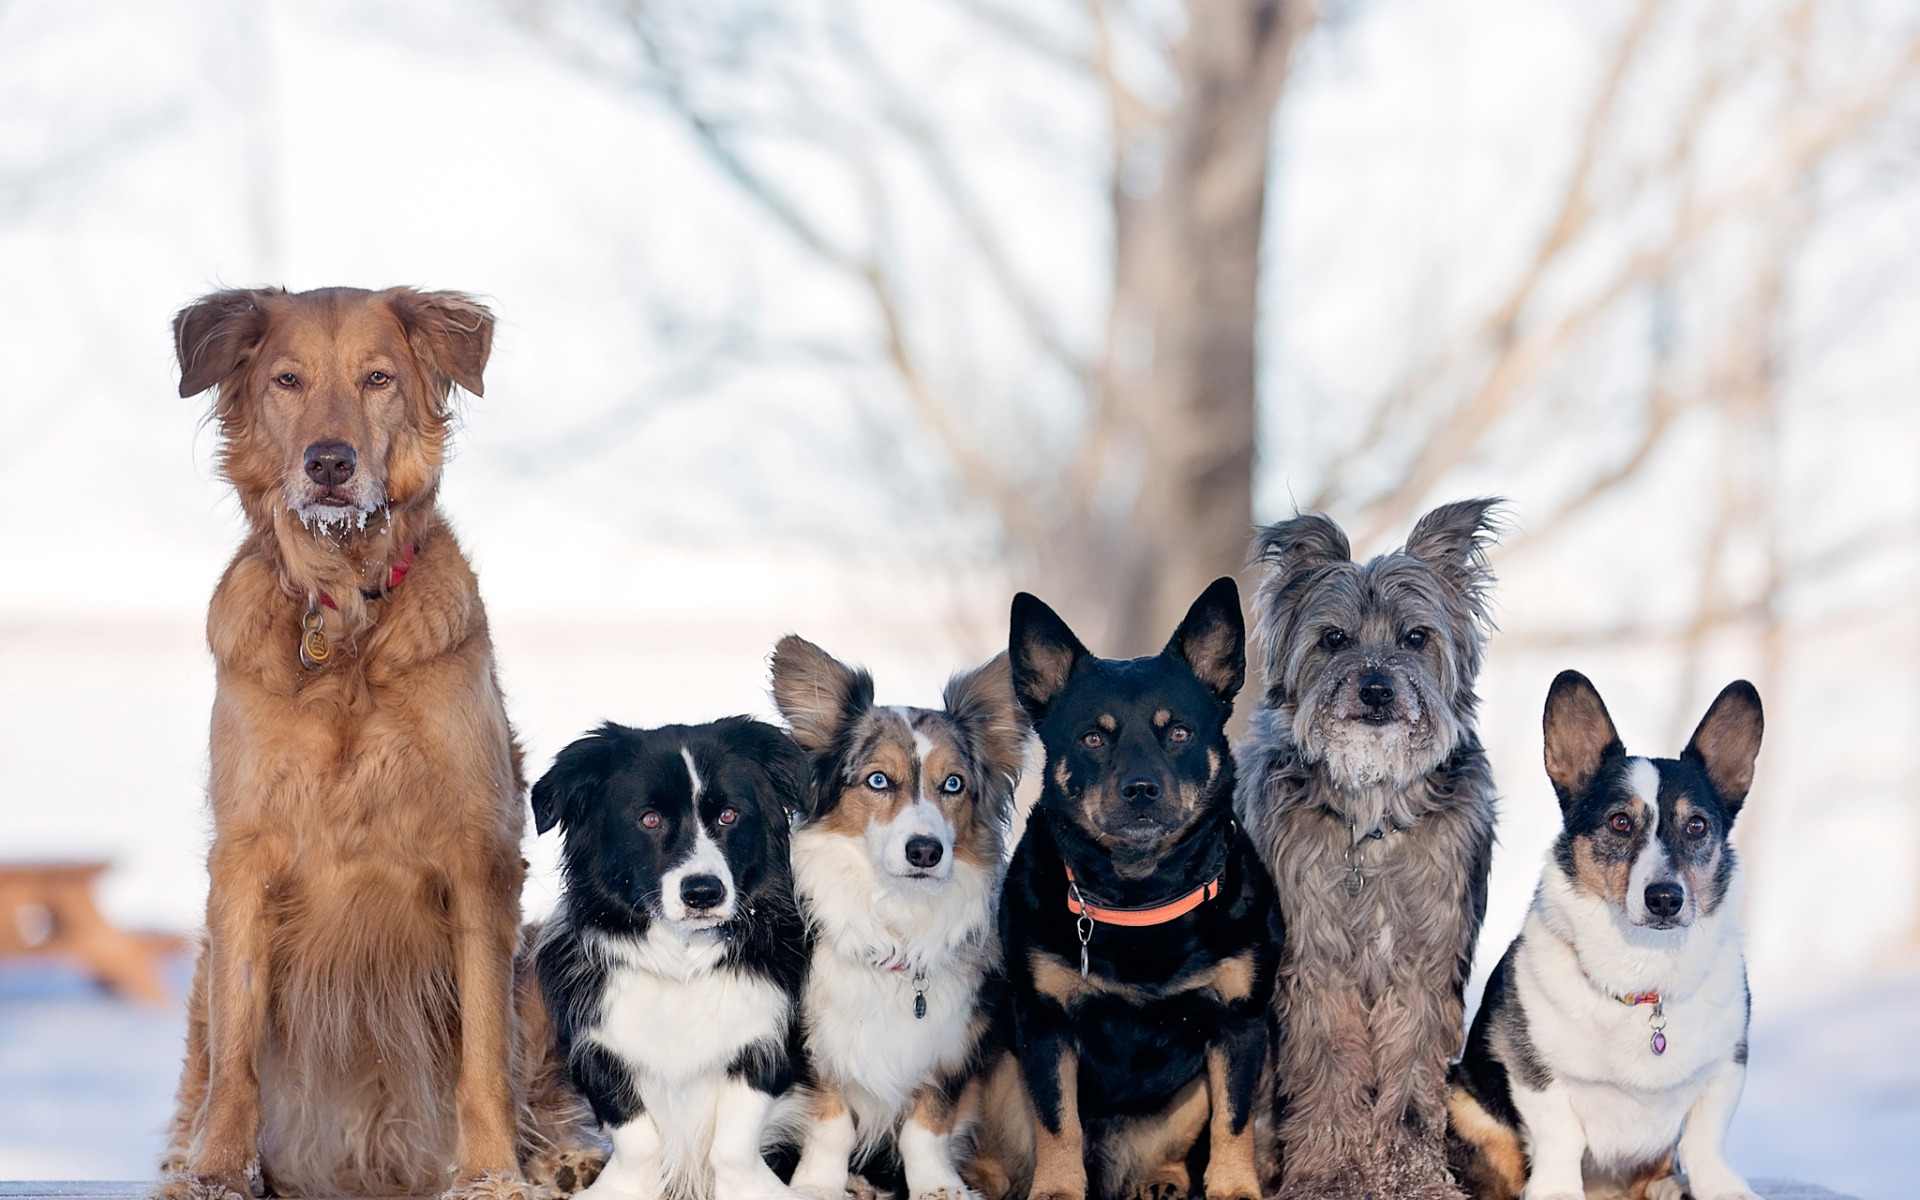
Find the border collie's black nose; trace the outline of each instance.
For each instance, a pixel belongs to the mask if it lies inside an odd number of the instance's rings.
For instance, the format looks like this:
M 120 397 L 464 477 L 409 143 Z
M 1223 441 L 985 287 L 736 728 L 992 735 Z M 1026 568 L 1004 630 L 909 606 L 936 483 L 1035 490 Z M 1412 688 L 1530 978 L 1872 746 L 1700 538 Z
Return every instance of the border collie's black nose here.
M 937 865 L 943 857 L 944 848 L 939 838 L 923 835 L 916 835 L 908 838 L 905 847 L 905 852 L 908 863 L 915 868 L 928 869 Z
M 1680 884 L 1672 882 L 1655 882 L 1648 885 L 1645 890 L 1644 898 L 1647 909 L 1654 916 L 1662 919 L 1671 918 L 1680 912 L 1684 902 L 1684 890 Z
M 356 452 L 351 445 L 342 440 L 316 441 L 305 450 L 305 472 L 312 481 L 323 486 L 335 486 L 347 482 L 354 474 L 357 462 Z
M 1158 800 L 1161 794 L 1160 784 L 1147 776 L 1135 776 L 1124 783 L 1120 791 L 1125 800 L 1143 803 L 1151 803 Z
M 726 899 L 727 892 L 726 885 L 718 877 L 711 875 L 693 875 L 683 879 L 680 886 L 681 899 L 689 910 L 702 911 L 719 907 Z
M 1372 672 L 1362 677 L 1359 686 L 1359 697 L 1364 704 L 1373 709 L 1383 708 L 1394 700 L 1395 692 L 1391 679 L 1383 673 Z

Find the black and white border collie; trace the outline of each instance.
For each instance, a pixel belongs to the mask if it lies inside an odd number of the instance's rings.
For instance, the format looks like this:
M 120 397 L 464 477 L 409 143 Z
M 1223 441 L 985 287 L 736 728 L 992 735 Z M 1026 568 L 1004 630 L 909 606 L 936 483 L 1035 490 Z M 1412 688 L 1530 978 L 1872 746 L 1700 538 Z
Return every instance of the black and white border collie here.
M 802 1114 L 804 1051 L 800 1043 L 799 1004 L 810 946 L 792 889 L 788 816 L 804 796 L 808 767 L 803 753 L 783 731 L 743 716 L 703 725 L 637 730 L 609 723 L 565 748 L 531 793 L 537 828 L 562 828 L 564 896 L 540 935 L 537 959 L 542 987 L 571 1077 L 612 1139 L 612 1157 L 584 1197 L 601 1200 L 798 1200 L 762 1159 L 762 1149 Z
M 982 1108 L 986 1069 L 997 1056 L 986 1034 L 1001 978 L 996 918 L 1005 839 L 1027 734 L 1004 655 L 949 680 L 941 709 L 876 706 L 872 678 L 795 635 L 779 642 L 772 660 L 773 698 L 813 762 L 812 794 L 792 843 L 796 886 L 816 942 L 802 1010 L 816 1097 L 792 1187 L 819 1200 L 842 1200 L 854 1166 L 868 1170 L 877 1153 L 896 1148 L 909 1200 L 959 1200 L 968 1193 L 955 1160 L 955 1141 L 969 1141 Z
M 1463 1185 L 1483 1200 L 1583 1197 L 1586 1182 L 1625 1188 L 1634 1199 L 1679 1200 L 1675 1154 L 1694 1200 L 1751 1200 L 1751 1188 L 1724 1160 L 1723 1142 L 1745 1079 L 1749 1001 L 1738 917 L 1741 874 L 1728 834 L 1749 790 L 1763 726 L 1760 698 L 1747 681 L 1732 682 L 1714 701 L 1678 760 L 1628 756 L 1598 693 L 1584 676 L 1567 670 L 1554 681 L 1545 708 L 1545 762 L 1565 819 L 1522 932 L 1492 973 L 1456 1074 L 1449 1109 L 1452 1158 Z

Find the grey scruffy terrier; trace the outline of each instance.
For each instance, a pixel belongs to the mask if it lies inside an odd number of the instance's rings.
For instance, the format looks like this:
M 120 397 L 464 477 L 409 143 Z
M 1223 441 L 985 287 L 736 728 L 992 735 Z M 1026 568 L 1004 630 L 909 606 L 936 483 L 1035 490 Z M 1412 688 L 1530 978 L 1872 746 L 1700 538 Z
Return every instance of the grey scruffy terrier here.
M 1404 548 L 1357 565 L 1342 529 L 1322 515 L 1300 515 L 1263 529 L 1253 554 L 1265 573 L 1256 598 L 1256 640 L 1264 661 L 1265 688 L 1239 756 L 1238 812 L 1278 885 L 1287 933 L 1275 1006 L 1286 1034 L 1277 1064 L 1275 1121 L 1281 1139 L 1281 1197 L 1458 1198 L 1444 1158 L 1446 1070 L 1461 1049 L 1463 992 L 1486 902 L 1495 813 L 1491 770 L 1474 729 L 1475 684 L 1489 628 L 1487 548 L 1497 534 L 1494 499 L 1444 505 L 1420 518 Z

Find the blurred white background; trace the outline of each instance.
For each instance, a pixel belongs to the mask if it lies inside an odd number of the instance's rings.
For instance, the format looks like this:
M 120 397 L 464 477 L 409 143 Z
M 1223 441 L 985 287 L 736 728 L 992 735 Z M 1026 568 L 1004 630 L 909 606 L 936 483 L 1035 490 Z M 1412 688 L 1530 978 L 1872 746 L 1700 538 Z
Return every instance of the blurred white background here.
M 765 654 L 790 629 L 874 667 L 884 699 L 930 702 L 947 674 L 996 650 L 1015 585 L 1069 594 L 1101 651 L 1138 639 L 1104 577 L 1062 571 L 1071 525 L 1024 526 L 1105 415 L 1089 397 L 1156 352 L 1133 328 L 1115 269 L 1116 215 L 1174 179 L 1181 145 L 1115 114 L 1178 107 L 1187 16 L 1177 3 L 1018 5 L 969 0 L 621 4 L 608 0 L 0 0 L 0 477 L 14 506 L 0 543 L 0 859 L 111 857 L 102 906 L 126 927 L 191 930 L 204 900 L 205 601 L 240 532 L 198 399 L 177 399 L 168 319 L 215 286 L 409 283 L 479 292 L 501 320 L 484 398 L 471 399 L 444 494 L 492 609 L 504 685 L 534 773 L 586 725 L 767 713 Z M 1254 519 L 1324 508 L 1369 552 L 1393 546 L 1426 505 L 1489 492 L 1513 501 L 1481 726 L 1505 794 L 1482 967 L 1516 931 L 1559 816 L 1539 764 L 1539 707 L 1552 674 L 1576 666 L 1599 683 L 1633 751 L 1672 754 L 1725 681 L 1752 677 L 1767 701 L 1768 739 L 1739 838 L 1749 866 L 1756 1072 L 1734 1159 L 1754 1174 L 1800 1174 L 1877 1199 L 1911 1194 L 1920 1149 L 1920 337 L 1920 12 L 1871 0 L 1597 3 L 1580 0 L 1334 0 L 1288 9 L 1297 40 L 1253 179 L 1265 185 L 1258 282 Z M 138 1176 L 159 1143 L 178 1014 L 129 1014 L 38 972 L 0 974 L 0 1176 Z M 1152 492 L 1153 448 L 1105 462 L 1090 506 Z M 530 913 L 552 903 L 552 845 L 531 842 Z M 1123 502 L 1115 529 L 1167 523 Z

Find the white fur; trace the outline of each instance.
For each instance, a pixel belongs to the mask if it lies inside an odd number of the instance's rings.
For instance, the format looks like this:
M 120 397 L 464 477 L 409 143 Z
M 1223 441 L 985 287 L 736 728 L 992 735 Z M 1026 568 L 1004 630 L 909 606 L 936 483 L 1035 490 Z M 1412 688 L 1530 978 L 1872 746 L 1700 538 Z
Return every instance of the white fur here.
M 1652 1160 L 1674 1145 L 1685 1121 L 1691 1140 L 1680 1147 L 1684 1165 L 1720 1191 L 1700 1191 L 1701 1196 L 1742 1195 L 1747 1186 L 1725 1166 L 1719 1149 L 1745 1069 L 1732 1060 L 1746 1027 L 1746 984 L 1738 921 L 1740 880 L 1737 873 L 1723 904 L 1688 927 L 1657 930 L 1642 927 L 1605 899 L 1582 890 L 1550 859 L 1517 949 L 1514 999 L 1524 1010 L 1530 1040 L 1551 1081 L 1534 1092 L 1516 1075 L 1509 1079 L 1515 1106 L 1522 1117 L 1532 1168 L 1525 1199 L 1581 1194 L 1582 1164 L 1607 1174 Z M 1624 1005 L 1618 997 L 1650 991 L 1661 993 L 1667 1051 L 1652 1053 L 1653 1005 Z
M 980 981 L 997 948 L 992 926 L 998 881 L 997 871 L 958 861 L 945 883 L 895 879 L 876 867 L 870 842 L 811 827 L 797 832 L 792 843 L 796 885 L 817 937 L 802 1009 L 808 1047 L 815 1071 L 838 1087 L 852 1115 L 858 1144 L 871 1145 L 896 1130 L 919 1088 L 940 1072 L 956 1068 L 967 1056 Z M 818 1129 L 807 1151 L 826 1156 L 845 1135 Z M 925 992 L 926 1017 L 913 1016 L 917 975 Z
M 748 1187 L 737 1153 L 721 1171 L 721 1135 L 741 1139 L 751 1103 L 735 1094 L 747 1086 L 727 1080 L 728 1065 L 748 1046 L 784 1039 L 790 1012 L 790 998 L 770 981 L 723 967 L 724 941 L 713 931 L 680 932 L 656 922 L 644 939 L 598 939 L 605 956 L 616 964 L 607 976 L 599 1024 L 586 1035 L 621 1059 L 634 1075 L 647 1115 L 613 1131 L 614 1154 L 592 1200 L 650 1200 L 666 1194 L 748 1200 L 768 1196 L 761 1180 Z M 766 1099 L 758 1112 L 763 1127 L 774 1098 Z M 756 1125 L 752 1136 L 756 1156 L 763 1129 Z M 643 1124 L 656 1128 L 650 1138 Z
M 692 817 L 697 829 L 696 841 L 689 854 L 662 876 L 661 909 L 667 923 L 688 929 L 710 928 L 731 920 L 738 900 L 729 865 L 721 849 L 695 813 Z M 680 894 L 683 880 L 697 875 L 711 875 L 720 879 L 725 889 L 725 898 L 717 908 L 691 913 Z
M 1646 907 L 1645 890 L 1649 884 L 1657 882 L 1679 883 L 1665 846 L 1658 836 L 1660 810 L 1657 797 L 1659 784 L 1658 770 L 1650 760 L 1637 757 L 1628 760 L 1626 775 L 1631 793 L 1645 805 L 1645 841 L 1630 870 L 1625 900 L 1629 918 L 1637 925 L 1646 925 L 1656 920 Z M 1690 919 L 1689 906 L 1684 903 L 1677 924 L 1686 925 Z

